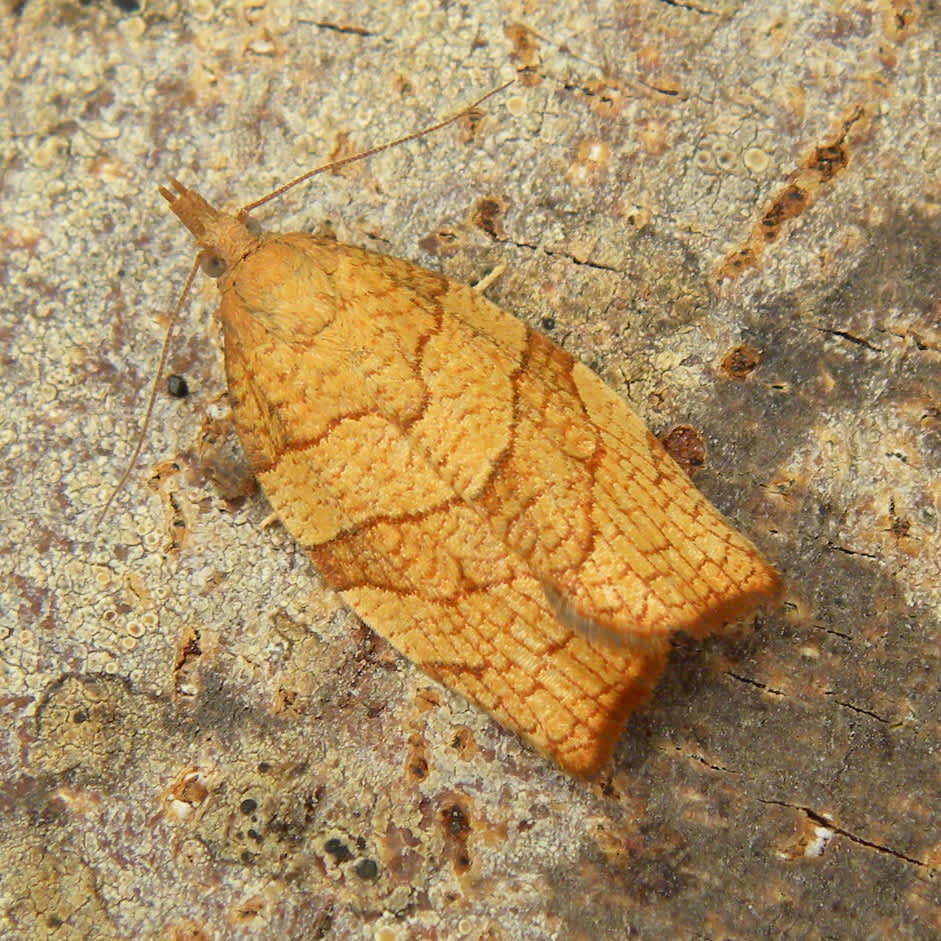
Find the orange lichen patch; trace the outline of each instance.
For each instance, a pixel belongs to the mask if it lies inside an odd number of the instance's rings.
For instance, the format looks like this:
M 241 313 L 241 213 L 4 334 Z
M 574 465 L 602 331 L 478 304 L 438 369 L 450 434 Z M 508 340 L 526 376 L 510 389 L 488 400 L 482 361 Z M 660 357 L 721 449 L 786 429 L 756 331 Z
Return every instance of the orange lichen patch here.
M 456 233 L 443 229 L 430 233 L 419 241 L 420 248 L 432 255 L 439 257 L 452 257 L 460 251 L 461 245 L 460 238 Z
M 436 679 L 463 694 L 574 773 L 591 774 L 607 762 L 626 716 L 646 698 L 663 667 L 670 634 L 680 629 L 701 637 L 777 595 L 779 579 L 749 541 L 732 529 L 696 489 L 635 414 L 584 365 L 473 290 L 417 266 L 310 235 L 254 235 L 241 217 L 220 213 L 177 182 L 163 194 L 218 268 L 228 381 L 236 430 L 272 506 L 330 583 L 365 622 Z
M 426 751 L 426 743 L 423 736 L 419 733 L 413 733 L 409 738 L 409 746 L 405 769 L 406 777 L 416 783 L 426 779 L 429 769 Z
M 802 813 L 794 820 L 791 832 L 782 835 L 778 843 L 776 855 L 783 860 L 791 861 L 822 856 L 836 832 L 831 826 L 825 826 L 819 818 Z
M 662 438 L 662 443 L 666 451 L 687 474 L 691 476 L 706 463 L 706 452 L 705 443 L 697 429 L 689 425 L 681 425 L 673 428 Z
M 184 630 L 177 644 L 177 650 L 173 673 L 174 680 L 173 687 L 175 696 L 186 698 L 192 698 L 196 693 L 200 685 L 199 674 L 199 664 L 204 652 L 200 629 L 189 625 Z
M 382 860 L 389 875 L 396 884 L 409 884 L 420 871 L 424 862 L 421 852 L 422 840 L 409 829 L 398 826 L 390 820 L 386 832 L 380 842 L 382 850 Z
M 581 184 L 596 182 L 605 175 L 609 168 L 611 153 L 610 145 L 605 141 L 598 138 L 585 138 L 579 142 L 576 154 L 567 171 L 567 176 L 570 181 Z
M 637 122 L 637 138 L 646 153 L 653 157 L 662 156 L 667 150 L 670 144 L 670 126 L 663 120 L 645 119 Z
M 728 254 L 717 270 L 715 277 L 717 283 L 735 279 L 744 271 L 756 265 L 767 246 L 779 238 L 786 222 L 796 218 L 813 205 L 827 187 L 849 164 L 851 139 L 859 136 L 868 127 L 869 115 L 865 108 L 857 105 L 840 123 L 839 129 L 831 141 L 814 147 L 802 161 L 798 169 L 790 174 L 785 184 L 772 199 L 746 241 Z
M 268 904 L 263 895 L 254 895 L 235 904 L 230 911 L 230 920 L 233 925 L 239 927 L 244 927 L 248 926 L 257 927 L 265 922 L 268 908 Z
M 165 792 L 163 809 L 166 816 L 177 823 L 190 821 L 204 810 L 210 791 L 207 772 L 197 767 L 189 767 L 180 771 Z
M 160 935 L 160 941 L 209 941 L 213 936 L 209 929 L 193 919 L 185 919 L 165 926 Z
M 917 5 L 911 3 L 906 0 L 887 0 L 880 5 L 884 32 L 887 38 L 893 42 L 901 42 L 908 38 L 912 33 L 920 18 L 920 11 Z
M 518 60 L 523 68 L 527 70 L 533 70 L 540 62 L 539 48 L 539 39 L 535 32 L 523 24 L 519 23 L 511 23 L 504 28 L 504 35 L 511 41 L 513 54 Z M 532 73 L 524 72 L 518 76 L 521 84 L 538 84 L 538 81 Z
M 454 872 L 458 876 L 466 875 L 471 869 L 474 861 L 468 844 L 473 831 L 472 820 L 467 799 L 452 792 L 447 792 L 439 799 L 438 822 L 443 836 L 445 848 Z
M 685 96 L 683 83 L 676 71 L 671 59 L 662 49 L 649 45 L 640 47 L 636 51 L 636 63 L 637 75 L 643 85 L 662 94 L 673 96 Z
M 164 505 L 165 511 L 164 521 L 166 534 L 165 542 L 166 552 L 174 552 L 180 548 L 188 538 L 190 530 L 186 514 L 177 497 L 178 478 L 182 470 L 179 461 L 162 461 L 154 467 L 150 482 L 152 487 L 159 495 Z
M 760 364 L 762 355 L 761 351 L 746 343 L 735 347 L 723 357 L 720 368 L 723 374 L 728 378 L 739 381 L 746 380 Z
M 454 728 L 450 744 L 453 749 L 459 754 L 462 759 L 469 760 L 478 752 L 479 748 L 472 732 L 467 726 L 458 726 Z
M 591 79 L 585 82 L 583 90 L 593 111 L 602 117 L 610 118 L 620 114 L 623 110 L 626 93 L 624 84 L 612 78 L 604 79 Z
M 507 201 L 500 197 L 486 197 L 477 201 L 473 217 L 474 224 L 492 238 L 501 240 L 505 235 L 503 224 L 503 218 L 507 209 Z

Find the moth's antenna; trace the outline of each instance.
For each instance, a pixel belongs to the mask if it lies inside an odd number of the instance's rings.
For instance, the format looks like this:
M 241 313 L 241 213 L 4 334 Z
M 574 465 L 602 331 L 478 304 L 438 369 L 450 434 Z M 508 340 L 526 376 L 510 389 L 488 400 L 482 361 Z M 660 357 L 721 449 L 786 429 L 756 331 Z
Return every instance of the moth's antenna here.
M 485 101 L 508 88 L 516 80 L 511 80 L 488 92 L 469 105 L 449 117 L 420 130 L 371 148 L 359 153 L 322 165 L 303 174 L 283 185 L 261 198 L 241 208 L 237 216 L 242 219 L 255 209 L 300 184 L 315 176 L 369 157 L 386 150 L 416 139 L 443 128 L 457 121 L 475 110 Z
M 154 381 L 151 388 L 141 428 L 127 466 L 95 520 L 93 531 L 97 531 L 115 499 L 128 480 L 142 451 L 146 432 L 151 419 L 159 389 L 159 385 L 168 360 L 173 331 L 203 259 L 204 252 L 200 252 L 196 258 L 177 302 L 170 316 Z

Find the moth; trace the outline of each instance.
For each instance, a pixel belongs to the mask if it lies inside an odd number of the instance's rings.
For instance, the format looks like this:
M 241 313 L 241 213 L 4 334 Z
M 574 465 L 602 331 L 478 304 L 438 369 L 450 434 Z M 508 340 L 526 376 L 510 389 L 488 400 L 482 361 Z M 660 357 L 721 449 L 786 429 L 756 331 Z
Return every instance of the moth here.
M 204 265 L 219 282 L 227 380 L 234 422 L 245 452 L 272 507 L 327 581 L 365 622 L 432 677 L 467 697 L 574 775 L 591 775 L 606 765 L 630 710 L 647 698 L 665 663 L 671 634 L 680 630 L 699 638 L 749 614 L 780 591 L 779 577 L 750 541 L 730 526 L 693 485 L 634 412 L 587 367 L 474 289 L 416 265 L 309 234 L 259 234 L 248 224 L 247 209 L 233 215 L 219 210 L 175 180 L 160 192 L 200 246 Z

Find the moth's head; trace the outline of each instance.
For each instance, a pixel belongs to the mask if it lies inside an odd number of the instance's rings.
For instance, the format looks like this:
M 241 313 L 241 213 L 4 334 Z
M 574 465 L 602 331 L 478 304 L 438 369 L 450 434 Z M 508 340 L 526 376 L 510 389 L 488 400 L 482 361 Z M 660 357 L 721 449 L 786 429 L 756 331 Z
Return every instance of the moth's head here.
M 170 204 L 171 209 L 194 236 L 203 251 L 202 269 L 205 273 L 214 278 L 221 276 L 259 244 L 259 235 L 245 218 L 215 209 L 197 193 L 174 179 L 171 183 L 173 190 L 161 186 L 159 191 Z

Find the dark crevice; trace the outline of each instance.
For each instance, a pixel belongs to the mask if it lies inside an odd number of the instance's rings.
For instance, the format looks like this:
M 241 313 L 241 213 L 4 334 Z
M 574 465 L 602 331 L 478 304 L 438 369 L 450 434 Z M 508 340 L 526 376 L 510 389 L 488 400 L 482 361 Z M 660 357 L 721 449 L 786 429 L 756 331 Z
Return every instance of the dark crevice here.
M 349 24 L 343 25 L 329 21 L 311 20 L 298 20 L 302 25 L 310 25 L 320 29 L 346 35 L 353 35 L 365 37 L 375 37 L 377 34 L 363 27 Z
M 760 804 L 778 806 L 803 813 L 809 820 L 838 834 L 848 839 L 854 843 L 887 854 L 932 873 L 936 871 L 934 867 L 892 848 L 861 837 L 839 826 L 831 819 L 826 816 L 801 805 L 793 804 L 780 800 L 755 798 Z
M 811 627 L 815 629 L 850 642 L 853 640 L 852 636 L 848 634 L 820 624 L 812 624 Z
M 819 327 L 817 329 L 822 333 L 843 339 L 849 342 L 875 352 L 885 352 L 882 348 L 878 347 L 866 340 L 845 331 Z
M 872 553 L 868 553 L 838 545 L 828 540 L 826 544 L 828 548 L 841 553 L 852 556 L 858 556 L 878 561 L 880 561 L 881 557 Z
M 667 97 L 680 98 L 686 101 L 686 96 L 680 90 L 673 88 L 660 87 L 652 83 L 641 80 L 637 80 L 638 84 L 649 90 Z
M 715 16 L 719 15 L 717 11 L 712 10 L 687 2 L 680 2 L 680 0 L 657 0 L 657 2 L 673 7 L 706 16 Z
M 557 257 L 566 259 L 575 265 L 587 267 L 595 270 L 608 271 L 617 274 L 624 274 L 621 270 L 613 266 L 581 259 L 565 252 L 552 250 L 536 244 L 517 241 L 510 239 L 496 239 L 495 241 L 504 244 L 509 244 L 521 249 L 526 249 L 535 252 L 540 252 L 550 257 Z
M 737 775 L 741 773 L 730 768 L 713 764 L 701 755 L 686 750 L 679 745 L 673 745 L 674 749 L 688 759 L 695 761 L 714 771 L 726 774 Z
M 845 701 L 834 699 L 833 701 L 840 706 L 848 709 L 859 714 L 868 716 L 883 724 L 890 725 L 889 720 L 869 710 L 860 707 Z M 831 692 L 826 695 L 833 695 Z
M 668 97 L 686 100 L 688 96 L 683 92 L 675 88 L 663 88 L 641 78 L 632 78 L 631 84 L 652 92 Z M 587 98 L 594 98 L 603 99 L 604 95 L 593 88 L 567 81 L 558 82 L 565 91 L 582 94 Z
M 769 686 L 756 680 L 726 670 L 725 675 L 745 684 L 753 686 L 772 695 L 781 696 L 785 696 L 784 692 Z

